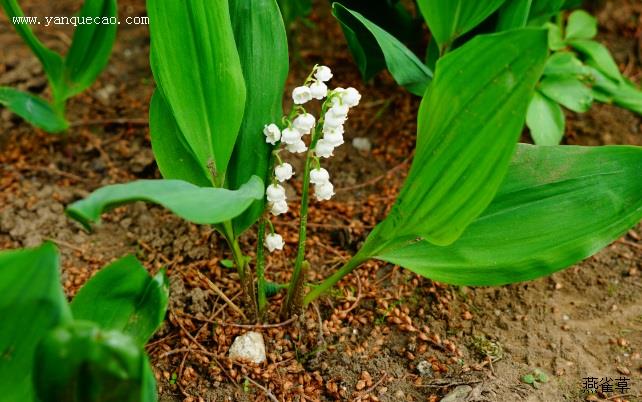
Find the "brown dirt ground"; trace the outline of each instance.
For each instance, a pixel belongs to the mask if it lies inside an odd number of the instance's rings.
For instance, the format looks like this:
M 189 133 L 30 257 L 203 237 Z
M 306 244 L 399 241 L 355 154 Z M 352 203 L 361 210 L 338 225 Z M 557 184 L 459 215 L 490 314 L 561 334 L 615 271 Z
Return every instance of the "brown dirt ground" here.
M 328 400 L 435 401 L 458 385 L 471 385 L 470 401 L 583 401 L 582 377 L 629 377 L 631 389 L 620 400 L 637 401 L 642 393 L 642 280 L 642 227 L 636 228 L 595 256 L 567 270 L 537 281 L 495 288 L 470 288 L 441 285 L 387 264 L 371 262 L 343 280 L 338 288 L 307 311 L 300 324 L 257 329 L 265 334 L 269 362 L 259 367 L 230 362 L 225 356 L 233 338 L 246 330 L 229 324 L 242 322 L 197 276 L 200 271 L 237 300 L 240 290 L 233 273 L 219 263 L 229 256 L 222 240 L 211 229 L 186 223 L 160 208 L 140 203 L 118 209 L 104 216 L 102 225 L 88 234 L 62 214 L 65 206 L 103 185 L 159 176 L 150 148 L 146 116 L 153 85 L 148 65 L 148 33 L 146 27 L 121 25 L 111 63 L 92 88 L 69 102 L 68 115 L 73 124 L 67 136 L 52 136 L 33 129 L 5 110 L 0 111 L 0 249 L 34 246 L 49 238 L 61 248 L 64 284 L 69 297 L 100 267 L 127 253 L 135 253 L 153 273 L 166 266 L 171 279 L 171 310 L 164 325 L 147 348 L 157 376 L 162 401 L 269 401 L 267 392 L 245 378 L 249 378 L 270 390 L 270 394 L 283 401 Z M 413 146 L 418 100 L 397 87 L 387 74 L 381 74 L 367 86 L 360 81 L 337 24 L 329 17 L 324 3 L 312 16 L 312 26 L 300 24 L 295 27 L 289 88 L 301 80 L 317 61 L 333 67 L 336 85 L 359 87 L 365 98 L 350 122 L 347 137 L 368 137 L 374 148 L 370 154 L 357 153 L 348 142 L 327 166 L 335 178 L 338 196 L 321 208 L 311 203 L 309 259 L 315 271 L 308 279 L 321 279 L 357 247 L 369 229 L 384 216 L 403 180 Z M 632 0 L 617 0 L 601 5 L 597 10 L 601 26 L 600 38 L 611 48 L 625 73 L 639 83 L 642 76 L 642 3 Z M 568 114 L 567 143 L 588 145 L 642 143 L 642 118 L 609 105 L 598 105 L 585 115 Z M 42 69 L 2 16 L 0 20 L 0 83 L 47 95 Z M 287 251 L 268 257 L 269 280 L 285 282 L 296 242 L 297 212 L 275 222 L 287 241 Z M 21 2 L 27 15 L 72 15 L 79 2 L 67 0 L 53 3 Z M 40 28 L 38 34 L 50 47 L 64 49 L 72 32 L 67 28 Z M 538 368 L 547 373 L 551 380 L 536 389 L 519 381 L 521 376 Z M 121 16 L 145 15 L 142 0 L 120 1 Z M 274 323 L 282 295 L 274 297 L 269 319 Z M 256 239 L 250 234 L 243 242 L 253 248 Z

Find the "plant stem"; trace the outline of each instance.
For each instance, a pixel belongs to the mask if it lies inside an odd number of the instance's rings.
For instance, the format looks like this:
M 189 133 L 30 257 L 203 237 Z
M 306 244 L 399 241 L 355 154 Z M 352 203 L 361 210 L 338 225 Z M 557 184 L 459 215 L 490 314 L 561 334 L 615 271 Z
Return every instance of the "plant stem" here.
M 249 268 L 248 258 L 242 253 L 237 239 L 234 235 L 231 221 L 227 221 L 222 224 L 223 233 L 229 246 L 232 251 L 233 257 L 239 276 L 247 307 L 255 317 L 258 317 L 258 310 L 256 300 L 256 295 L 254 285 L 254 281 Z
M 267 302 L 266 292 L 265 269 L 264 246 L 263 244 L 264 240 L 266 223 L 264 218 L 262 216 L 259 221 L 257 248 L 256 272 L 257 276 L 257 300 L 259 316 L 259 320 L 264 318 Z
M 302 195 L 301 201 L 300 216 L 299 234 L 297 252 L 294 269 L 288 288 L 286 300 L 282 312 L 282 316 L 291 315 L 294 307 L 294 300 L 297 293 L 297 285 L 300 281 L 300 277 L 305 256 L 305 243 L 307 235 L 307 219 L 309 199 L 309 184 L 312 156 L 313 151 L 310 149 L 307 154 L 304 171 Z
M 334 274 L 327 278 L 320 284 L 314 288 L 304 297 L 303 306 L 307 305 L 328 290 L 343 278 L 350 273 L 362 263 L 366 261 L 368 257 L 361 256 L 359 252 L 348 261 L 337 271 Z

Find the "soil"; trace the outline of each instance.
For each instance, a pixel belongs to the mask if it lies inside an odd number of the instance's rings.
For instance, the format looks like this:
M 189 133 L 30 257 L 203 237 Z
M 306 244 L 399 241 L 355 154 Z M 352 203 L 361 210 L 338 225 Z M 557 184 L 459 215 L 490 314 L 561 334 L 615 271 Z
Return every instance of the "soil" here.
M 147 347 L 158 381 L 161 401 L 302 401 L 331 400 L 436 401 L 457 387 L 469 396 L 455 401 L 573 401 L 591 399 L 582 389 L 583 377 L 629 378 L 629 389 L 595 397 L 634 401 L 642 400 L 642 226 L 638 226 L 595 256 L 550 277 L 526 283 L 494 288 L 465 288 L 439 284 L 388 264 L 369 262 L 347 278 L 328 296 L 313 305 L 298 322 L 255 329 L 265 336 L 269 362 L 256 367 L 230 361 L 225 355 L 235 336 L 248 330 L 238 325 L 244 321 L 200 280 L 202 273 L 238 303 L 240 291 L 235 274 L 221 262 L 231 257 L 223 242 L 211 228 L 189 224 L 158 207 L 140 203 L 121 207 L 107 214 L 91 234 L 64 216 L 64 206 L 107 184 L 160 177 L 150 149 L 146 110 L 154 86 L 148 64 L 149 36 L 146 26 L 121 25 L 110 65 L 89 90 L 70 101 L 67 114 L 73 126 L 67 135 L 49 135 L 33 128 L 5 110 L 0 111 L 0 249 L 35 246 L 44 240 L 52 240 L 60 247 L 64 288 L 69 297 L 100 267 L 128 253 L 135 253 L 153 274 L 165 266 L 171 279 L 171 302 L 167 320 Z M 308 258 L 314 268 L 307 279 L 314 281 L 326 276 L 358 247 L 370 228 L 385 215 L 405 177 L 414 145 L 418 100 L 399 88 L 385 72 L 366 85 L 360 79 L 337 23 L 329 16 L 325 2 L 318 2 L 309 22 L 294 25 L 289 90 L 303 79 L 315 62 L 330 65 L 335 73 L 334 85 L 358 87 L 364 99 L 349 121 L 346 143 L 326 166 L 333 176 L 338 196 L 329 203 L 311 205 Z M 600 22 L 600 39 L 610 48 L 624 73 L 638 84 L 642 78 L 642 2 L 619 0 L 594 6 Z M 566 143 L 587 145 L 624 144 L 642 145 L 642 119 L 633 113 L 608 105 L 595 105 L 587 114 L 568 113 Z M 41 67 L 2 15 L 0 19 L 0 83 L 49 96 Z M 286 241 L 286 251 L 268 256 L 268 278 L 276 282 L 286 282 L 295 252 L 297 211 L 275 222 Z M 21 1 L 27 16 L 73 15 L 79 1 L 46 2 Z M 50 47 L 65 50 L 72 33 L 70 27 L 37 27 L 38 36 Z M 143 0 L 120 0 L 120 17 L 145 15 Z M 538 368 L 549 378 L 535 387 L 520 380 Z M 372 152 L 358 151 L 350 145 L 354 137 L 365 137 L 372 143 Z M 268 322 L 278 323 L 277 314 L 283 295 L 272 298 Z M 255 246 L 256 238 L 250 233 L 242 240 L 247 250 Z M 295 197 L 301 190 L 296 185 L 287 190 Z M 294 157 L 295 171 L 302 162 Z

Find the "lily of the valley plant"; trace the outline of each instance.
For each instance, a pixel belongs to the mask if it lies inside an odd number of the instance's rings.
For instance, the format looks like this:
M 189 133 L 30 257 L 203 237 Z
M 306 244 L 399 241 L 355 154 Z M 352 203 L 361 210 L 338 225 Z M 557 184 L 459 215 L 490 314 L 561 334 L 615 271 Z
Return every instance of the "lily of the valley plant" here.
M 528 106 L 549 54 L 546 29 L 524 28 L 476 37 L 438 60 L 433 79 L 425 90 L 419 112 L 416 152 L 408 177 L 388 217 L 374 228 L 354 257 L 322 283 L 305 284 L 306 270 L 317 269 L 306 262 L 305 238 L 309 194 L 323 201 L 333 196 L 331 173 L 322 164 L 343 141 L 343 124 L 360 97 L 356 89 L 332 88 L 332 72 L 325 66 L 316 66 L 303 84 L 292 92 L 290 112 L 283 118 L 281 106 L 288 66 L 287 40 L 276 0 L 172 2 L 149 0 L 152 69 L 158 86 L 150 105 L 150 126 L 153 151 L 164 179 L 139 181 L 105 187 L 67 208 L 70 215 L 87 225 L 108 209 L 137 199 L 157 203 L 193 223 L 213 225 L 228 241 L 246 297 L 246 306 L 263 320 L 266 305 L 265 250 L 276 252 L 285 246 L 269 219 L 296 206 L 288 200 L 282 182 L 302 179 L 298 248 L 282 312 L 286 317 L 312 301 L 365 261 L 375 258 L 397 264 L 434 280 L 467 285 L 498 285 L 541 277 L 590 256 L 640 221 L 642 214 L 642 148 L 628 146 L 588 147 L 518 145 Z M 256 259 L 248 257 L 237 240 L 246 230 L 258 230 Z M 283 160 L 288 152 L 305 155 L 303 172 L 296 172 Z M 315 116 L 309 104 L 319 101 L 321 113 Z
M 69 49 L 64 57 L 44 45 L 36 36 L 24 19 L 24 14 L 16 0 L 0 0 L 0 4 L 17 32 L 41 63 L 48 80 L 52 98 L 50 102 L 38 96 L 12 88 L 0 86 L 0 104 L 21 117 L 31 124 L 51 133 L 61 132 L 68 128 L 69 124 L 65 116 L 65 106 L 68 99 L 82 92 L 92 84 L 107 64 L 116 35 L 117 0 L 86 0 L 78 14 L 79 19 L 90 18 L 102 22 L 97 24 L 82 24 L 76 28 Z

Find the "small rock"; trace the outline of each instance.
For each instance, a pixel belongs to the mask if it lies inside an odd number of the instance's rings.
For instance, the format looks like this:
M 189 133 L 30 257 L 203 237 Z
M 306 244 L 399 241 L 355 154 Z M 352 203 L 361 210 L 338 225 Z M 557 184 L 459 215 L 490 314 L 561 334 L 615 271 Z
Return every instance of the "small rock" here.
M 432 364 L 425 360 L 423 360 L 418 363 L 417 367 L 417 371 L 423 376 L 432 377 L 433 375 L 432 368 Z
M 265 347 L 263 337 L 260 333 L 252 331 L 237 337 L 230 348 L 229 353 L 230 359 L 237 360 L 242 360 L 258 364 L 264 362 L 266 359 Z
M 443 398 L 442 398 L 440 402 L 463 402 L 467 400 L 467 398 L 472 391 L 472 387 L 467 385 L 459 385 L 454 390 L 449 393 Z
M 369 139 L 364 137 L 355 137 L 352 142 L 353 147 L 360 151 L 366 152 L 370 152 L 372 148 L 372 145 Z

